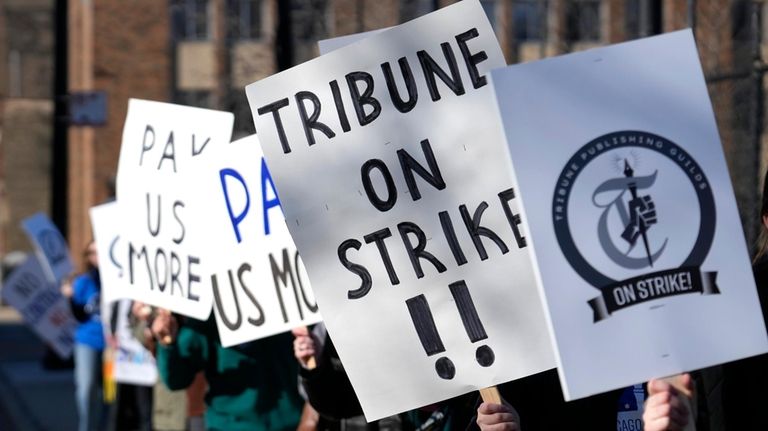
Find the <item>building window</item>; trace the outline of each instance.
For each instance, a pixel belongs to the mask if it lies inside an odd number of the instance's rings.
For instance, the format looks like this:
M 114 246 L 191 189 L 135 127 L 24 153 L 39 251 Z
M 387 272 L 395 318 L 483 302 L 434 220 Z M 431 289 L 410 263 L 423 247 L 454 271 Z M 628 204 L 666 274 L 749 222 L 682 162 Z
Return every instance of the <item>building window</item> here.
M 183 40 L 204 40 L 209 38 L 210 30 L 210 20 L 208 4 L 208 0 L 175 0 L 172 6 L 173 32 L 176 39 Z
M 263 15 L 262 10 L 263 2 L 260 0 L 228 0 L 228 31 L 232 39 L 250 40 L 261 39 L 263 32 L 262 17 Z
M 490 22 L 493 29 L 496 30 L 497 23 L 496 16 L 496 0 L 481 0 L 481 4 Z
M 661 32 L 661 0 L 626 0 L 625 8 L 626 39 L 633 39 L 657 34 Z
M 567 37 L 569 41 L 576 42 L 596 42 L 601 40 L 601 33 L 600 10 L 601 0 L 572 0 L 568 3 L 566 21 Z
M 539 0 L 517 0 L 512 5 L 512 19 L 514 40 L 518 42 L 535 41 L 539 41 L 544 40 L 546 24 L 546 2 Z
M 212 103 L 212 95 L 210 91 L 204 90 L 196 90 L 192 91 L 177 91 L 174 103 L 189 106 L 209 109 L 213 108 Z
M 400 22 L 406 22 L 424 15 L 435 10 L 435 0 L 400 0 Z

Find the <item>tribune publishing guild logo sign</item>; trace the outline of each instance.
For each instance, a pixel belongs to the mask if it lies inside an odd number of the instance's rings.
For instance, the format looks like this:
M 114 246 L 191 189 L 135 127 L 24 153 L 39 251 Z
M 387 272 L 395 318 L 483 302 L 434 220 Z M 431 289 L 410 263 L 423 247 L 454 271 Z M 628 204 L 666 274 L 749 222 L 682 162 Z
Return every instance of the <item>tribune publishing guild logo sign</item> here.
M 600 295 L 589 301 L 596 322 L 606 318 L 613 312 L 648 301 L 683 294 L 718 294 L 714 272 L 702 272 L 700 267 L 709 253 L 715 233 L 716 213 L 712 191 L 704 173 L 696 162 L 685 150 L 669 140 L 651 133 L 636 131 L 620 131 L 600 136 L 579 149 L 563 168 L 555 187 L 552 208 L 553 223 L 559 245 L 569 263 L 582 278 L 600 291 Z

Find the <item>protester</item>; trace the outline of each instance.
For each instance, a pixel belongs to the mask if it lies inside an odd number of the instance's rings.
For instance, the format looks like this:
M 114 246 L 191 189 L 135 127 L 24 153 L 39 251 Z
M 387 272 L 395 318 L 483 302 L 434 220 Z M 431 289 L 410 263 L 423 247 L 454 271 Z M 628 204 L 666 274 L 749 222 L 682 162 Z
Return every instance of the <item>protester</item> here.
M 203 396 L 206 384 L 202 373 L 198 373 L 192 384 L 185 390 L 170 391 L 160 379 L 155 385 L 153 389 L 152 423 L 155 431 L 181 431 L 188 430 L 192 431 L 203 430 L 202 415 L 204 410 L 203 403 Z M 138 340 L 154 355 L 156 355 L 156 343 L 150 327 L 156 313 L 156 308 L 135 300 L 132 305 L 129 323 L 134 336 Z
M 264 431 L 295 430 L 298 424 L 303 402 L 296 387 L 297 366 L 292 357 L 290 334 L 281 334 L 225 349 L 221 344 L 213 317 L 204 322 L 191 319 L 179 320 L 166 310 L 159 310 L 151 326 L 152 333 L 158 341 L 157 362 L 159 373 L 169 389 L 176 390 L 186 388 L 192 383 L 198 371 L 204 371 L 208 386 L 205 417 L 207 429 L 211 431 Z
M 768 403 L 768 353 L 725 364 L 723 368 L 723 409 L 726 425 L 726 430 L 768 430 L 768 415 L 764 412 Z M 761 226 L 758 242 L 758 250 L 753 261 L 753 270 L 759 299 L 764 318 L 768 315 L 768 172 L 764 179 L 760 218 Z M 768 322 L 765 323 L 768 331 Z
M 153 431 L 152 414 L 153 396 L 151 387 L 121 382 L 117 382 L 114 406 L 110 411 L 111 431 Z M 122 339 L 120 325 L 124 318 L 128 322 L 131 309 L 132 301 L 125 299 L 112 302 L 108 307 L 111 311 L 108 316 L 107 326 L 109 330 L 107 334 L 108 343 L 115 353 L 120 350 Z M 120 313 L 126 313 L 122 317 Z M 110 339 L 114 341 L 110 344 Z
M 72 311 L 79 324 L 75 332 L 75 344 L 74 349 L 76 400 L 78 415 L 78 431 L 102 430 L 106 416 L 106 409 L 101 398 L 102 386 L 102 355 L 105 345 L 104 335 L 100 315 L 100 281 L 98 269 L 98 257 L 95 243 L 91 241 L 87 246 L 85 254 L 87 265 L 87 270 L 72 281 L 71 285 L 65 280 L 61 290 L 63 295 L 69 299 Z

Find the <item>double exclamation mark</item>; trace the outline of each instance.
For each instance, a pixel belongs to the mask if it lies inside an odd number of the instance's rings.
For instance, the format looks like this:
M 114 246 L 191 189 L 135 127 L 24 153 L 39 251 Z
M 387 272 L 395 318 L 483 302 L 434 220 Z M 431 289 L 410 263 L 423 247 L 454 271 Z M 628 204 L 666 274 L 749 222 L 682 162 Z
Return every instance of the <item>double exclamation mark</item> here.
M 445 348 L 436 327 L 432 313 L 425 296 L 422 294 L 406 300 L 406 303 L 417 333 L 424 349 L 428 356 L 431 356 L 445 352 Z M 457 307 L 465 329 L 472 343 L 488 338 L 478 314 L 469 291 L 465 282 L 461 280 L 448 285 Z M 449 380 L 453 378 L 456 372 L 454 364 L 446 355 L 438 359 L 435 364 L 436 372 L 441 378 Z M 493 350 L 485 344 L 478 347 L 476 351 L 476 360 L 482 367 L 488 367 L 494 363 L 495 357 Z

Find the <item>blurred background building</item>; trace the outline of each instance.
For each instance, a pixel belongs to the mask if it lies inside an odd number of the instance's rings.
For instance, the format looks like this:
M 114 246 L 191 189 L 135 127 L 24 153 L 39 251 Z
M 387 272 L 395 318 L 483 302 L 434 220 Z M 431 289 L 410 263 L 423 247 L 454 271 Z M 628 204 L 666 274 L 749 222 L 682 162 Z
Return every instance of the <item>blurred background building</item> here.
M 235 115 L 235 139 L 254 132 L 244 90 L 244 85 L 317 56 L 316 40 L 396 25 L 454 1 L 445 0 L 0 0 L 0 255 L 30 248 L 19 227 L 19 220 L 37 211 L 48 212 L 68 239 L 77 260 L 91 235 L 87 209 L 110 198 L 110 182 L 116 171 L 123 123 L 129 96 L 232 111 Z M 693 26 L 748 240 L 755 241 L 761 177 L 766 168 L 764 95 L 766 66 L 763 59 L 768 43 L 763 27 L 767 4 L 763 1 L 725 0 L 482 0 L 509 63 L 523 62 Z

